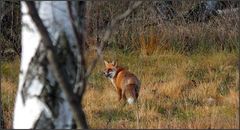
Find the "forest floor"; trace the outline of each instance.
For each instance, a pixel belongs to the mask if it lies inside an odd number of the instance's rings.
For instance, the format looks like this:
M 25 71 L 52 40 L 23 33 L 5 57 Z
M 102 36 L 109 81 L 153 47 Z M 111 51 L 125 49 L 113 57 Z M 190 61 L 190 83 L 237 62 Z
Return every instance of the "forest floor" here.
M 133 105 L 125 104 L 117 100 L 117 95 L 114 88 L 109 80 L 103 76 L 102 72 L 104 68 L 104 64 L 101 60 L 97 65 L 89 79 L 87 88 L 84 96 L 83 103 L 84 110 L 86 114 L 88 122 L 91 128 L 200 128 L 204 129 L 213 128 L 239 128 L 239 88 L 237 87 L 239 74 L 237 67 L 238 57 L 238 53 L 222 52 L 201 53 L 189 55 L 185 55 L 169 51 L 165 52 L 157 51 L 148 56 L 140 52 L 124 53 L 119 50 L 106 50 L 104 53 L 104 60 L 116 60 L 118 64 L 125 67 L 138 76 L 141 81 L 141 86 L 139 98 L 137 104 Z M 12 120 L 15 97 L 17 89 L 19 69 L 19 60 L 18 58 L 11 62 L 2 62 L 1 68 L 2 74 L 1 83 L 5 128 L 12 128 Z M 93 55 L 88 55 L 88 59 L 92 59 Z

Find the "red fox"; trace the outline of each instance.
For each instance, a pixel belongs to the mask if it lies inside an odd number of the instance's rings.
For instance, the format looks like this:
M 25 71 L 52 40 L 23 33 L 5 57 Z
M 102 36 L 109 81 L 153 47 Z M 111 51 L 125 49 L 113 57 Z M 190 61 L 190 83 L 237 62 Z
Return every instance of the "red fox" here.
M 126 101 L 126 99 L 129 104 L 133 104 L 137 99 L 139 94 L 140 85 L 140 81 L 135 75 L 131 73 L 126 69 L 117 65 L 116 62 L 109 63 L 106 61 L 104 61 L 105 65 L 104 75 L 108 78 L 109 78 L 116 90 L 118 95 L 118 98 L 119 102 L 122 98 L 125 102 Z

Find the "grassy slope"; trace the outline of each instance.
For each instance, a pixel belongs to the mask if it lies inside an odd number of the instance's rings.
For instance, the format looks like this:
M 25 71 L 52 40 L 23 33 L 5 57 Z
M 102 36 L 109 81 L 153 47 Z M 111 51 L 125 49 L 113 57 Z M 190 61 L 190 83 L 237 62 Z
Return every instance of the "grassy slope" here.
M 220 52 L 204 54 L 198 54 L 189 56 L 168 52 L 164 53 L 159 51 L 154 53 L 150 56 L 143 55 L 139 52 L 125 54 L 120 51 L 107 50 L 104 54 L 106 60 L 117 59 L 118 64 L 125 66 L 139 77 L 142 83 L 138 104 L 133 106 L 125 105 L 122 102 L 118 103 L 116 93 L 111 83 L 101 74 L 104 67 L 103 63 L 99 62 L 89 80 L 89 84 L 84 99 L 84 107 L 89 123 L 92 128 L 239 128 L 238 124 L 239 120 L 237 109 L 239 107 L 238 100 L 238 91 L 236 87 L 237 57 L 237 53 L 230 53 Z M 3 75 L 2 84 L 4 113 L 6 128 L 11 128 L 12 116 L 18 77 L 19 60 L 16 60 L 12 63 L 4 63 L 2 66 Z

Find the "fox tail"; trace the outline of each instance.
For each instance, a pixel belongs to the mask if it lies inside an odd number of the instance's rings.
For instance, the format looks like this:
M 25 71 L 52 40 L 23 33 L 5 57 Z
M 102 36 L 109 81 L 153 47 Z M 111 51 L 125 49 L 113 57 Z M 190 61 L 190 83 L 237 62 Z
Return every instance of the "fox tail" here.
M 136 88 L 139 87 L 135 85 L 137 84 L 130 84 L 126 86 L 125 91 L 125 95 L 128 103 L 130 104 L 134 104 L 136 101 L 138 97 L 138 93 Z

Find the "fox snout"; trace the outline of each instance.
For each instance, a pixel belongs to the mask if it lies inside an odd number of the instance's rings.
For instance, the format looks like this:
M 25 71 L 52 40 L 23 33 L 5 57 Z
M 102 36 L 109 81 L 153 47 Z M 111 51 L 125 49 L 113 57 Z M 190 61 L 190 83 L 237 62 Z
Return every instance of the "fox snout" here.
M 116 74 L 117 73 L 115 68 L 111 69 L 108 69 L 103 72 L 106 77 L 109 78 L 113 78 Z
M 103 71 L 103 75 L 106 77 L 110 77 L 110 75 L 107 71 Z

